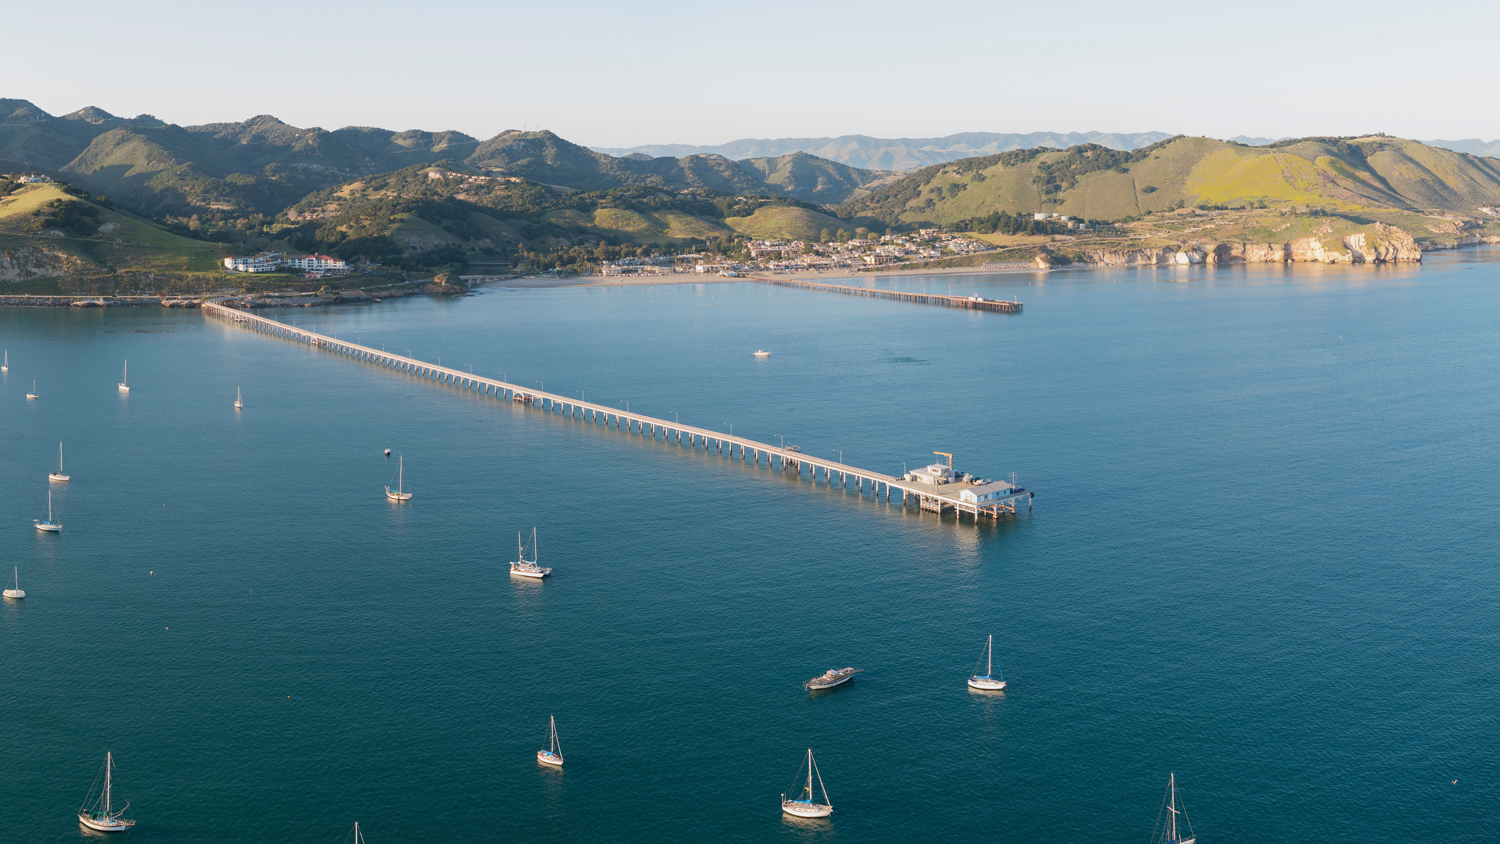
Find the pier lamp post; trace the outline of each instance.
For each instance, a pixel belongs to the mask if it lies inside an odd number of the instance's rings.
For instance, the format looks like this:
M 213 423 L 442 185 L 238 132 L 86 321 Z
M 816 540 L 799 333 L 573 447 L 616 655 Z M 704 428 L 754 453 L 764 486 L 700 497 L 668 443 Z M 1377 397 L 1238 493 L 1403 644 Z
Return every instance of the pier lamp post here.
M 843 465 L 842 449 L 831 449 L 832 451 L 836 451 L 840 456 L 839 464 Z

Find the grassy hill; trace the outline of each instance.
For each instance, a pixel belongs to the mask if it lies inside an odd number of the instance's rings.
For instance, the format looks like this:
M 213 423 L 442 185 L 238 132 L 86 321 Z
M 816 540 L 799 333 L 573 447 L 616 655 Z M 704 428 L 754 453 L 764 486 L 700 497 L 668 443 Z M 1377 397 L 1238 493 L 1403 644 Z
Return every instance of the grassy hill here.
M 1091 219 L 1118 219 L 1194 205 L 1297 206 L 1353 213 L 1375 211 L 1469 213 L 1500 202 L 1500 162 L 1393 138 L 1371 137 L 1354 139 L 1307 139 L 1282 142 L 1268 147 L 1252 147 L 1204 138 L 1175 138 L 1127 154 L 1090 145 L 1062 151 L 1041 149 L 1013 152 L 923 169 L 842 205 L 841 213 L 873 216 L 887 222 L 952 222 L 996 210 L 1012 213 L 1053 212 Z
M 841 229 L 852 230 L 853 226 L 849 223 L 826 214 L 799 207 L 777 206 L 766 206 L 758 209 L 748 216 L 726 218 L 725 223 L 738 233 L 755 238 L 817 241 L 824 230 L 835 232 Z

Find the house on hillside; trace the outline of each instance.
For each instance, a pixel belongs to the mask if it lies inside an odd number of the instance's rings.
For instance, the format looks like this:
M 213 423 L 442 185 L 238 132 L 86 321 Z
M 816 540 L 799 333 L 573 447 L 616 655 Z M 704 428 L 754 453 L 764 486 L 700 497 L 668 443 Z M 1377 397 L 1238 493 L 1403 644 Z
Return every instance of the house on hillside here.
M 39 174 L 27 174 L 20 177 L 17 181 L 18 184 L 50 184 L 55 183 L 53 179 L 45 175 Z
M 267 273 L 276 271 L 285 260 L 285 253 L 277 252 L 263 252 L 252 256 L 244 257 L 227 257 L 223 259 L 223 264 L 226 270 L 233 272 L 260 273 Z

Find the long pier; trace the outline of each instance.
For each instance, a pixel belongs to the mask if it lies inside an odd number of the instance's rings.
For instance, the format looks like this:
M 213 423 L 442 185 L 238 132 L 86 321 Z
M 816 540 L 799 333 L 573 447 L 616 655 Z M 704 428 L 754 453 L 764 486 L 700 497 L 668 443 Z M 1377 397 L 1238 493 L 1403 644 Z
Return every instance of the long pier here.
M 863 496 L 867 489 L 878 500 L 882 493 L 889 504 L 898 492 L 903 506 L 911 504 L 928 511 L 966 513 L 977 519 L 1017 513 L 1017 502 L 1025 500 L 1029 511 L 1034 493 L 1018 487 L 982 503 L 962 499 L 963 484 L 934 485 L 918 481 L 911 481 L 804 454 L 795 446 L 780 447 L 745 438 L 532 389 L 333 338 L 230 307 L 221 300 L 202 304 L 204 315 L 227 320 L 239 326 L 308 345 L 335 354 L 441 383 L 465 391 L 476 392 L 539 410 L 664 439 L 697 448 L 713 449 L 733 460 L 737 448 L 740 461 L 758 464 L 764 456 L 768 468 L 776 467 L 801 477 L 805 466 L 810 481 L 853 488 Z
M 790 279 L 780 279 L 761 276 L 751 276 L 752 280 L 764 283 L 803 289 L 923 304 L 939 305 L 956 308 L 1007 313 L 1021 313 L 1023 304 L 1018 301 L 994 300 L 976 296 L 953 296 L 949 295 L 905 292 L 881 289 L 827 284 Z

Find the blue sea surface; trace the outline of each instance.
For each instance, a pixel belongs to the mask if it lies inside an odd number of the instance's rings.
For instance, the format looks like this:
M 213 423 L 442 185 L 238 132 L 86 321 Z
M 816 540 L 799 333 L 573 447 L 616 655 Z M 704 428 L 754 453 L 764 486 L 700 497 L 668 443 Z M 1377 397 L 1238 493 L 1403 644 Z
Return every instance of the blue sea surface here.
M 1235 267 L 931 276 L 868 283 L 1024 301 L 1021 315 L 978 313 L 739 282 L 483 291 L 479 296 L 273 312 L 285 322 L 517 383 L 774 443 L 895 475 L 952 451 L 958 468 L 1036 490 L 1034 511 L 984 524 L 916 511 L 721 455 L 488 398 L 177 310 L 0 309 L 0 342 L 11 362 L 0 392 L 0 566 L 18 568 L 27 599 L 0 608 L 0 840 L 45 843 L 83 838 L 74 815 L 108 749 L 116 755 L 116 797 L 140 823 L 129 839 L 156 842 L 332 842 L 359 821 L 367 842 L 687 842 L 1148 841 L 1172 771 L 1200 841 L 1485 842 L 1500 838 L 1500 540 L 1495 526 L 1500 456 L 1500 251 L 1431 255 L 1422 267 Z M 828 822 L 791 821 L 778 811 L 810 746 L 836 811 Z M 964 683 L 990 634 L 1009 687 L 1002 696 L 971 693 Z M 508 576 L 518 534 L 537 527 L 547 582 Z M 60 440 L 72 483 L 52 484 L 61 536 L 38 534 Z M 865 669 L 850 685 L 813 695 L 801 683 L 844 665 Z M 567 767 L 538 766 L 550 714 L 556 716 Z M 386 502 L 400 454 L 411 504 Z M 114 389 L 128 357 L 132 393 Z

